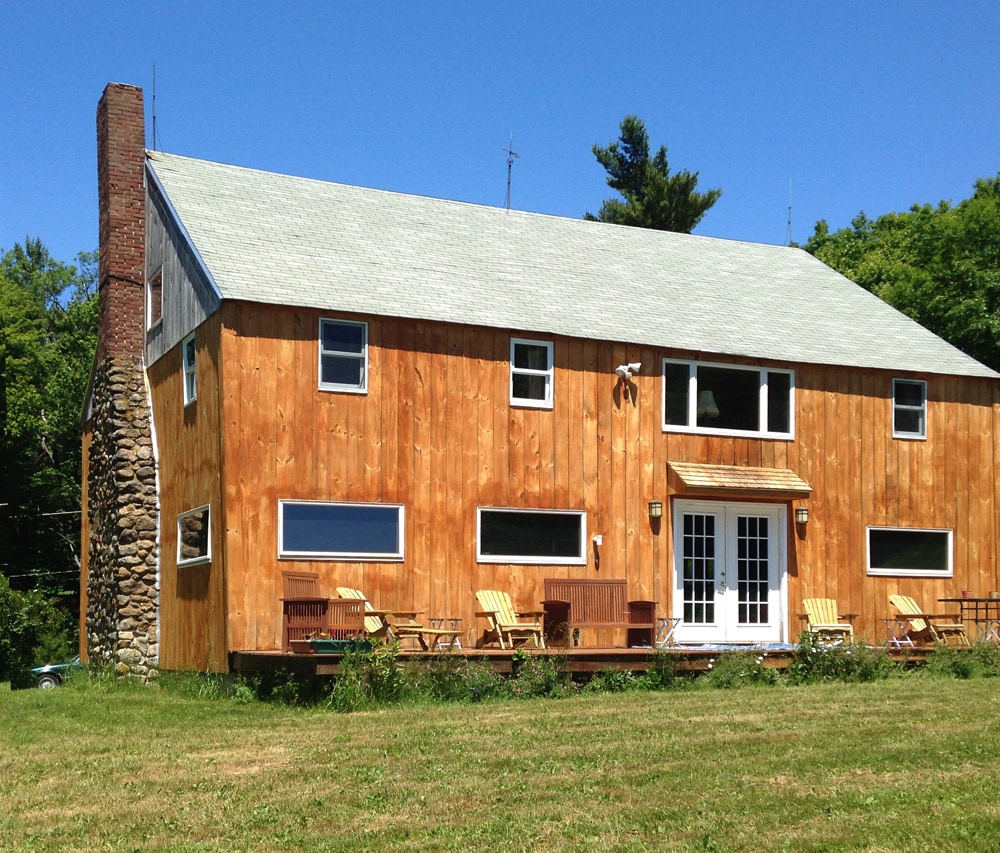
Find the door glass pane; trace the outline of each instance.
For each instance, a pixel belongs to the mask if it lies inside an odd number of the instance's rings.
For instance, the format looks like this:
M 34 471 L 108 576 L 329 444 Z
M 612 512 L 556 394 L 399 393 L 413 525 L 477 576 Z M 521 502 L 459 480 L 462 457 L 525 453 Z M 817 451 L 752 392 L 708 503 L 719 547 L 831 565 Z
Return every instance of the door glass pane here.
M 737 517 L 736 543 L 737 547 L 738 625 L 759 625 L 768 623 L 769 554 L 768 549 L 768 527 L 769 519 L 765 516 L 741 516 Z
M 683 516 L 683 590 L 684 610 L 683 621 L 688 624 L 710 624 L 715 622 L 715 515 L 690 513 Z

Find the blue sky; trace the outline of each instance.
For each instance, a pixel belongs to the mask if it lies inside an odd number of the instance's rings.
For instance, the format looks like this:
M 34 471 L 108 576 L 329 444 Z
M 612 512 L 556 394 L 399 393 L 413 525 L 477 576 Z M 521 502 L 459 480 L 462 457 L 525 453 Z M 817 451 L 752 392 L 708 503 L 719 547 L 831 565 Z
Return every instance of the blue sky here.
M 694 233 L 756 242 L 785 243 L 790 187 L 793 240 L 805 241 L 821 217 L 839 229 L 862 209 L 872 216 L 922 203 L 966 198 L 975 179 L 1000 173 L 1000 4 L 988 2 L 644 2 L 311 2 L 119 2 L 1 0 L 5 33 L 0 59 L 0 250 L 38 236 L 61 261 L 97 247 L 95 110 L 107 81 L 137 84 L 145 89 L 149 146 L 154 64 L 159 150 L 290 174 L 495 206 L 505 203 L 507 139 L 521 155 L 513 167 L 512 208 L 578 218 L 612 195 L 590 146 L 615 140 L 623 115 L 643 118 L 654 146 L 667 145 L 672 168 L 700 171 L 700 188 L 721 187 L 724 193 Z

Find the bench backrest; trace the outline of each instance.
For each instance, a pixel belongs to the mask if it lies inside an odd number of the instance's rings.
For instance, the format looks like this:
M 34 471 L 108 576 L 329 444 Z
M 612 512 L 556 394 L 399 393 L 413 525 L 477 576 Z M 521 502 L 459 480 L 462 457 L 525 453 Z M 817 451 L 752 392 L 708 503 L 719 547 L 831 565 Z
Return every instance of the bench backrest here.
M 621 625 L 629 622 L 629 605 L 627 597 L 626 579 L 555 579 L 549 578 L 544 580 L 545 599 L 552 601 L 567 601 L 570 605 L 571 618 L 574 625 Z
M 319 577 L 318 573 L 304 572 L 282 572 L 283 599 L 320 598 Z

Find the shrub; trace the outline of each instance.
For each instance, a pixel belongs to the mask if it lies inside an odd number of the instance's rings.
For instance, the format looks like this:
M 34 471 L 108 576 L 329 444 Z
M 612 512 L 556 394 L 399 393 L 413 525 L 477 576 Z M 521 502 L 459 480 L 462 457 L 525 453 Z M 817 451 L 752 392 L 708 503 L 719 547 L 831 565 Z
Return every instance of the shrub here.
M 10 681 L 12 688 L 31 686 L 32 680 L 29 670 L 34 665 L 47 662 L 38 658 L 40 654 L 56 654 L 52 660 L 69 658 L 70 652 L 64 636 L 60 641 L 60 635 L 64 633 L 64 618 L 52 600 L 37 591 L 19 591 L 11 589 L 8 579 L 0 573 L 0 681 Z
M 635 676 L 630 670 L 604 669 L 596 672 L 587 685 L 587 691 L 613 693 L 634 690 L 644 686 L 643 681 Z
M 641 677 L 641 686 L 651 690 L 660 690 L 674 688 L 677 683 L 677 656 L 657 649 L 653 655 L 646 673 Z
M 497 697 L 506 694 L 506 680 L 486 662 L 469 660 L 453 655 L 445 654 L 429 660 L 417 674 L 415 680 L 415 691 L 435 701 L 475 702 Z
M 710 662 L 708 671 L 697 680 L 701 686 L 714 688 L 729 689 L 747 686 L 774 685 L 779 682 L 779 673 L 775 668 L 765 666 L 763 656 L 753 651 L 724 652 Z
M 814 634 L 804 631 L 787 671 L 788 680 L 795 684 L 813 683 L 826 680 L 834 680 L 848 682 L 868 682 L 886 679 L 900 668 L 882 647 L 874 648 L 862 643 L 827 646 L 818 642 Z
M 940 645 L 928 656 L 924 672 L 929 676 L 939 676 L 967 679 L 975 677 L 994 677 L 1000 674 L 1000 647 L 990 642 L 976 642 L 971 649 L 957 649 Z
M 513 674 L 507 686 L 510 696 L 517 698 L 529 698 L 540 697 L 555 698 L 567 695 L 572 689 L 562 658 L 530 654 L 519 648 L 513 656 Z

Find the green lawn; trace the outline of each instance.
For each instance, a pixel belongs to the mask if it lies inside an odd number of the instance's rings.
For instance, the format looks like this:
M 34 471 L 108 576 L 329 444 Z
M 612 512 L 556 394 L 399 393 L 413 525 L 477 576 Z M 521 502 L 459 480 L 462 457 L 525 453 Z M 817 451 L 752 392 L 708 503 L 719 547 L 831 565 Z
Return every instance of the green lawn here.
M 1000 680 L 957 680 L 908 677 L 878 683 L 585 695 L 559 700 L 522 700 L 476 705 L 438 704 L 348 715 L 205 698 L 160 688 L 67 687 L 49 691 L 0 691 L 0 848 L 22 850 L 238 850 L 434 851 L 609 850 L 983 851 L 996 848 L 1000 826 Z

